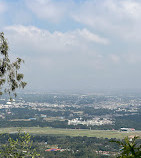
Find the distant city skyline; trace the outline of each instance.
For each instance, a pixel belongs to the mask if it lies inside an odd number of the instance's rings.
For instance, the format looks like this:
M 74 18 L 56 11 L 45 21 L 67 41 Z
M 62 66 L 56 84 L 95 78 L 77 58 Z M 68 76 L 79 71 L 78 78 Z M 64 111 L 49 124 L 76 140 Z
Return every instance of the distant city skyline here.
M 141 1 L 137 0 L 58 0 L 0 0 L 0 32 L 4 32 L 9 44 L 11 58 L 22 57 L 25 61 L 22 71 L 23 71 L 28 85 L 25 90 L 55 91 L 88 90 L 92 91 L 98 89 L 141 89 L 141 75 L 140 71 L 141 67 L 141 28 Z

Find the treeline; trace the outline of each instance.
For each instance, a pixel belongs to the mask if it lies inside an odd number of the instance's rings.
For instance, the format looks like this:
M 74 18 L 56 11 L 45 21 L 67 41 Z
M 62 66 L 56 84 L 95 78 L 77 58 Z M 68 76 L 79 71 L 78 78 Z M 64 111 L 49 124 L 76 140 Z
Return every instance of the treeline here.
M 68 121 L 67 120 L 63 121 L 55 121 L 49 122 L 41 120 L 23 121 L 16 121 L 2 120 L 1 118 L 0 122 L 0 126 L 1 128 L 8 127 L 47 127 L 60 128 L 77 129 L 84 129 L 101 130 L 111 130 L 113 129 L 118 130 L 122 127 L 129 128 L 135 128 L 137 130 L 141 130 L 141 125 L 139 121 L 137 120 L 141 120 L 141 115 L 136 115 L 132 116 L 128 116 L 116 117 L 115 122 L 115 124 L 111 125 L 89 126 L 80 124 L 76 125 L 68 125 Z
M 135 128 L 137 130 L 141 130 L 141 124 L 139 120 L 141 120 L 141 113 L 138 114 L 132 115 L 131 115 L 116 117 L 115 119 L 115 123 L 114 128 L 117 129 L 122 128 L 120 127 L 131 128 Z

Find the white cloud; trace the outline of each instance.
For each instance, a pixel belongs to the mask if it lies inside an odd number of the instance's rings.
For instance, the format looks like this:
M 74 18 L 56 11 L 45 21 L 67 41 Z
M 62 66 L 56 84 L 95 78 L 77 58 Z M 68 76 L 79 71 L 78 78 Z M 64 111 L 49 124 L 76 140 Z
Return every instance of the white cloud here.
M 129 53 L 120 49 L 120 53 L 115 53 L 106 49 L 112 46 L 107 44 L 110 42 L 106 39 L 95 34 L 87 29 L 77 29 L 73 31 L 63 32 L 56 31 L 52 32 L 32 26 L 13 25 L 15 26 L 11 26 L 5 27 L 5 33 L 10 45 L 11 52 L 15 53 L 14 56 L 18 56 L 22 57 L 25 61 L 26 65 L 24 70 L 25 76 L 28 82 L 30 87 L 34 88 L 35 87 L 43 89 L 63 89 L 64 87 L 67 89 L 84 88 L 99 87 L 104 88 L 110 86 L 117 87 L 122 85 L 124 86 L 128 77 L 129 79 L 132 73 L 136 77 L 138 74 L 138 66 L 140 65 L 141 57 L 140 53 L 136 51 L 133 53 Z M 133 78 L 132 78 L 127 86 L 131 85 Z M 121 85 L 119 78 L 123 81 Z M 124 81 L 121 79 L 124 78 Z
M 33 26 L 26 27 L 21 25 L 17 25 L 19 26 L 13 26 L 5 27 L 6 32 L 8 32 L 10 40 L 11 39 L 13 39 L 13 42 L 18 42 L 18 46 L 19 44 L 22 48 L 24 46 L 29 49 L 34 45 L 33 50 L 34 48 L 34 52 L 38 53 L 55 52 L 66 52 L 71 51 L 72 48 L 82 47 L 81 48 L 87 47 L 88 49 L 88 45 L 91 43 L 95 43 L 104 44 L 104 45 L 109 43 L 109 40 L 93 33 L 86 29 L 81 29 L 83 30 L 78 29 L 70 32 L 66 32 L 64 33 L 56 31 L 52 33 L 51 33 L 47 30 L 42 30 Z
M 76 11 L 72 13 L 72 18 L 76 21 L 94 29 L 95 30 L 101 31 L 106 34 L 108 34 L 119 36 L 125 39 L 140 39 L 140 35 L 141 31 L 140 32 L 141 22 L 141 2 L 137 0 L 105 0 L 101 1 L 87 0 L 79 6 L 79 7 Z
M 24 0 L 18 2 L 16 7 L 16 2 L 12 2 L 4 1 L 6 2 L 0 1 L 0 12 L 3 13 L 6 9 L 6 4 L 8 4 L 8 14 L 9 22 L 4 16 L 5 23 L 12 23 L 11 25 L 15 24 L 30 25 L 37 24 L 39 28 L 41 26 L 44 28 L 48 27 L 51 30 L 59 29 L 63 30 L 67 30 L 67 28 L 72 31 L 72 28 L 76 28 L 82 27 L 88 30 L 92 30 L 95 32 L 100 32 L 100 33 L 113 38 L 121 37 L 123 39 L 130 40 L 133 42 L 140 42 L 141 36 L 140 37 L 141 29 L 141 1 L 137 0 L 85 0 L 80 2 L 73 0 L 33 0 Z M 88 32 L 86 33 L 89 37 Z M 96 36 L 94 38 L 98 39 Z M 17 5 L 19 8 L 17 9 Z
M 53 22 L 57 22 L 59 21 L 67 14 L 70 7 L 71 3 L 68 4 L 68 2 L 64 2 L 51 0 L 26 0 L 26 3 L 29 9 L 31 9 L 33 13 L 39 17 L 39 18 L 48 20 Z
M 85 0 L 80 2 L 73 0 L 58 0 L 60 1 L 54 0 L 23 0 L 23 6 L 21 2 L 19 6 L 24 10 L 18 15 L 12 17 L 15 24 L 19 24 L 17 23 L 29 25 L 31 20 L 32 24 L 39 20 L 42 24 L 43 28 L 49 27 L 50 29 L 54 24 L 53 29 L 58 27 L 58 23 L 62 24 L 61 29 L 66 31 L 66 23 L 70 23 L 69 30 L 73 27 L 79 28 L 79 26 L 85 28 L 92 30 L 95 32 L 99 32 L 104 35 L 116 38 L 116 37 L 120 37 L 127 41 L 129 40 L 140 43 L 141 35 L 140 37 L 141 29 L 141 1 L 137 0 Z M 11 5 L 16 3 L 10 3 Z M 40 26 L 39 22 L 37 26 Z M 25 11 L 27 13 L 22 13 Z M 59 24 L 59 29 L 61 28 Z M 19 17 L 23 16 L 23 18 Z M 12 10 L 9 11 L 13 12 Z M 89 37 L 88 33 L 87 34 Z
M 59 86 L 67 81 L 66 86 L 71 87 L 72 84 L 79 81 L 81 78 L 85 79 L 89 76 L 93 76 L 94 72 L 98 70 L 102 70 L 104 68 L 103 61 L 103 56 L 99 53 L 95 51 L 94 45 L 97 45 L 97 43 L 106 47 L 105 44 L 108 44 L 108 40 L 97 35 L 93 33 L 86 29 L 79 30 L 81 29 L 63 33 L 57 31 L 52 33 L 47 30 L 43 30 L 33 26 L 26 27 L 21 25 L 17 26 L 13 26 L 5 27 L 5 33 L 10 45 L 10 50 L 15 53 L 15 56 L 20 56 L 25 60 L 26 66 L 25 73 L 28 77 L 29 83 L 31 79 L 33 85 L 41 83 L 45 85 L 52 86 L 52 85 L 57 86 L 56 84 L 60 81 L 61 83 Z
M 105 38 L 103 38 L 98 35 L 92 33 L 86 29 L 82 29 L 84 30 L 79 30 L 79 34 L 80 34 L 82 38 L 84 38 L 89 41 L 97 42 L 98 43 L 109 44 L 109 40 Z
M 63 87 L 70 88 L 90 86 L 104 87 L 105 85 L 116 86 L 124 85 L 128 79 L 129 83 L 128 86 L 132 85 L 132 81 L 134 81 L 134 77 L 138 79 L 139 84 L 141 77 L 138 72 L 139 67 L 141 67 L 140 43 L 141 39 L 141 1 L 137 0 L 85 0 L 80 2 L 73 0 L 24 0 L 17 3 L 10 1 L 0 1 L 0 8 L 1 28 L 6 27 L 3 29 L 10 45 L 10 54 L 14 53 L 12 59 L 17 56 L 19 56 L 25 59 L 25 76 L 27 76 L 29 83 L 33 84 L 33 87 L 37 85 L 45 87 Z M 8 24 L 11 26 L 4 27 Z

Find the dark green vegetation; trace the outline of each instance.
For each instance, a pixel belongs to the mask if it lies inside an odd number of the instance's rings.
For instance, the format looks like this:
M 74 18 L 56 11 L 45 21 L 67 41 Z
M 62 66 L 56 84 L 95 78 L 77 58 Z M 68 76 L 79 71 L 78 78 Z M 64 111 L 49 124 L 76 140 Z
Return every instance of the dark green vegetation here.
M 17 158 L 28 157 L 26 158 L 33 156 L 31 157 L 53 158 L 113 158 L 117 157 L 122 158 L 139 158 L 141 155 L 141 148 L 140 143 L 141 145 L 141 140 L 139 139 L 136 140 L 137 137 L 135 137 L 131 140 L 126 137 L 124 140 L 120 141 L 116 139 L 89 137 L 84 136 L 84 137 L 57 136 L 37 135 L 31 136 L 27 133 L 20 134 L 18 133 L 16 134 L 3 134 L 0 138 L 0 145 L 1 157 L 8 157 L 12 156 Z M 56 149 L 59 151 L 48 151 L 48 149 Z
M 1 143 L 0 150 L 0 157 L 5 158 L 29 158 L 33 157 L 31 158 L 37 157 L 40 155 L 38 154 L 37 154 L 35 146 L 33 145 L 33 141 L 31 140 L 31 136 L 27 133 L 22 134 L 21 135 L 20 130 L 17 135 L 13 138 L 7 135 L 5 135 L 1 136 L 1 141 L 0 145 Z
M 125 139 L 121 141 L 113 140 L 110 142 L 115 142 L 121 147 L 120 152 L 118 155 L 120 155 L 116 158 L 141 158 L 141 145 L 140 141 L 137 141 L 137 140 L 139 137 L 134 136 L 136 137 L 132 138 L 125 137 Z
M 12 92 L 16 92 L 14 91 L 18 88 L 24 88 L 26 86 L 26 82 L 23 82 L 23 78 L 25 76 L 21 73 L 19 73 L 20 68 L 23 61 L 21 58 L 17 58 L 16 61 L 12 62 L 11 61 L 8 54 L 9 49 L 7 41 L 4 36 L 4 33 L 0 33 L 0 93 L 2 96 L 3 92 L 5 92 L 9 94 Z M 17 94 L 15 93 L 14 93 L 15 95 Z
M 29 149 L 33 152 L 36 148 L 36 152 L 43 158 L 43 157 L 46 158 L 94 158 L 92 157 L 101 158 L 112 157 L 117 153 L 119 148 L 117 144 L 115 143 L 109 143 L 109 139 L 98 138 L 92 137 L 79 137 L 59 136 L 34 136 L 35 137 L 32 136 L 29 140 L 29 136 L 28 134 L 20 135 L 20 137 L 22 137 L 22 139 L 27 139 L 26 144 L 27 146 L 24 147 L 24 151 L 27 149 Z M 8 145 L 10 145 L 12 143 L 18 145 L 15 147 L 14 145 L 14 149 L 12 153 L 18 148 L 20 148 L 17 143 L 21 141 L 20 140 L 19 136 L 16 134 L 11 134 L 10 137 L 11 137 L 9 141 L 9 137 L 6 133 L 5 135 L 1 136 L 1 140 L 0 140 L 2 147 L 1 148 L 5 147 L 2 144 L 6 144 L 7 143 L 5 150 L 9 150 Z M 46 151 L 44 150 L 48 149 L 51 148 L 57 148 L 62 149 L 59 151 Z M 32 149 L 30 146 L 28 142 L 32 142 L 33 140 Z M 19 154 L 23 154 L 22 150 L 20 149 L 18 153 Z M 19 141 L 17 142 L 16 143 L 17 138 L 18 136 Z M 28 153 L 27 152 L 23 152 L 26 153 Z M 12 142 L 10 141 L 13 140 Z M 25 144 L 20 144 L 23 145 Z M 108 156 L 105 155 L 107 154 Z M 7 142 L 8 140 L 8 144 Z

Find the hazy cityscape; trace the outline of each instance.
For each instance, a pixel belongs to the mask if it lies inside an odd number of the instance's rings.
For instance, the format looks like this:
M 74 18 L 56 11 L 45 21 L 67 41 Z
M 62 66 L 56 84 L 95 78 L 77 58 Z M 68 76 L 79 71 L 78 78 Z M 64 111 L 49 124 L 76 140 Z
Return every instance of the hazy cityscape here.
M 80 125 L 78 124 L 89 126 L 95 126 L 108 125 L 107 130 L 115 125 L 117 119 L 128 119 L 131 115 L 135 119 L 140 118 L 141 106 L 141 96 L 130 96 L 102 95 L 98 94 L 93 95 L 84 94 L 86 95 L 78 94 L 70 94 L 66 95 L 62 94 L 25 94 L 20 97 L 16 98 L 11 101 L 5 98 L 1 99 L 0 110 L 1 108 L 0 118 L 9 121 L 31 121 L 33 120 L 38 122 L 39 120 L 43 122 L 59 121 L 63 122 L 67 121 L 69 125 Z M 32 114 L 27 117 L 27 115 L 25 112 L 25 117 L 14 113 L 19 109 L 23 109 Z M 135 128 L 136 124 L 129 124 L 129 127 L 126 121 L 121 127 L 125 126 L 129 128 Z M 137 126 L 137 130 L 141 130 L 141 126 Z
M 82 142 L 88 141 L 91 146 L 95 146 L 91 154 L 93 155 L 94 153 L 101 158 L 102 156 L 107 157 L 113 157 L 118 154 L 118 147 L 114 145 L 109 143 L 109 139 L 121 138 L 123 135 L 127 135 L 133 137 L 133 135 L 141 136 L 141 125 L 139 120 L 141 119 L 141 96 L 133 93 L 132 95 L 126 94 L 122 95 L 114 94 L 102 94 L 98 93 L 90 94 L 82 94 L 42 93 L 26 93 L 17 95 L 19 96 L 11 100 L 7 96 L 3 96 L 0 101 L 0 125 L 2 129 L 7 131 L 9 129 L 11 134 L 13 133 L 17 133 L 16 129 L 22 126 L 22 130 L 31 132 L 36 137 L 32 139 L 36 142 L 34 145 L 38 144 L 40 147 L 38 152 L 45 156 L 46 155 L 52 155 L 51 158 L 55 153 L 48 154 L 48 151 L 52 150 L 56 150 L 61 153 L 61 157 L 65 151 L 69 156 L 74 154 L 76 158 L 75 149 L 68 144 L 63 143 L 61 146 L 61 142 L 57 139 L 64 139 L 61 141 L 66 141 L 68 138 L 68 136 L 74 135 L 79 140 L 72 145 L 75 147 L 75 143 L 81 144 L 81 137 L 79 138 L 80 135 L 85 136 Z M 69 141 L 72 141 L 73 137 L 69 137 Z M 101 145 L 97 145 L 96 141 L 97 142 L 101 142 Z M 82 145 L 79 149 L 80 155 L 82 147 Z M 67 136 L 67 137 L 62 137 L 62 133 Z M 107 143 L 107 145 L 103 147 L 103 143 Z M 41 133 L 44 135 L 38 138 Z M 90 139 L 86 137 L 91 135 Z M 97 140 L 96 136 L 97 137 L 102 137 Z M 54 142 L 49 141 L 51 138 Z M 110 136 L 109 132 L 113 132 Z M 100 135 L 95 132 L 98 131 Z M 38 142 L 35 141 L 39 138 Z M 42 139 L 46 140 L 45 143 Z M 57 147 L 54 143 L 58 144 Z M 84 147 L 86 144 L 84 142 Z M 85 139 L 89 139 L 87 141 Z M 94 142 L 92 141 L 94 138 Z M 46 145 L 46 141 L 48 142 Z

